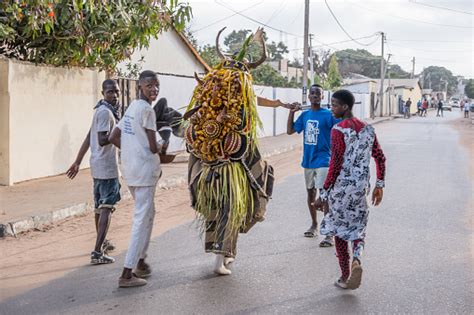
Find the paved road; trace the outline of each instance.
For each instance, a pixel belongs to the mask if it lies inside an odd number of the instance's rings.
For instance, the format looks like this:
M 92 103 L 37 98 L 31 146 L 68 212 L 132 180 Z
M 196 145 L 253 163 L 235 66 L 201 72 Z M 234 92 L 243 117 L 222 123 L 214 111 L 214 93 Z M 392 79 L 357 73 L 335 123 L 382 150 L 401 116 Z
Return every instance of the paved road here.
M 474 286 L 472 244 L 472 190 L 467 151 L 458 144 L 459 133 L 448 124 L 460 113 L 445 113 L 445 118 L 415 118 L 408 120 L 401 119 L 375 126 L 388 159 L 387 188 L 382 206 L 373 209 L 370 218 L 364 262 L 365 272 L 362 287 L 355 291 L 343 291 L 331 285 L 338 275 L 337 261 L 333 249 L 320 249 L 317 240 L 301 237 L 308 223 L 302 174 L 285 178 L 276 188 L 266 221 L 240 239 L 238 255 L 233 274 L 227 277 L 215 277 L 211 271 L 212 256 L 203 254 L 201 242 L 194 227 L 189 225 L 179 226 L 152 241 L 150 259 L 155 272 L 147 287 L 123 290 L 116 287 L 124 256 L 118 257 L 118 263 L 106 266 L 86 266 L 46 285 L 11 299 L 0 305 L 0 314 L 81 314 L 111 312 L 118 314 L 174 314 L 183 313 L 206 314 L 228 313 L 232 314 L 309 313 L 321 314 L 364 313 L 391 313 L 468 314 L 474 311 Z

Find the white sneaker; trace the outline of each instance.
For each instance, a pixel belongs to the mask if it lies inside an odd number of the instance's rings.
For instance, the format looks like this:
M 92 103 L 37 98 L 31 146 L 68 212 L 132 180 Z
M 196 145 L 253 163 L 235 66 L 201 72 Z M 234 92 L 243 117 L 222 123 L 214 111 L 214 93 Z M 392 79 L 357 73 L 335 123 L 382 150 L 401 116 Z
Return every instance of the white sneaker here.
M 348 287 L 347 282 L 343 280 L 340 278 L 338 278 L 335 282 L 334 284 L 335 286 L 340 288 L 343 289 L 348 289 Z

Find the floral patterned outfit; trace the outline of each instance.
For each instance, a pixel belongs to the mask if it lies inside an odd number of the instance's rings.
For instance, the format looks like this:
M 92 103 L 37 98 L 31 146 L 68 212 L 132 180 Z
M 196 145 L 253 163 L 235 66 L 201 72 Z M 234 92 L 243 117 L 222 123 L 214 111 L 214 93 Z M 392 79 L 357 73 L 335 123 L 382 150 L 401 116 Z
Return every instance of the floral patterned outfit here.
M 328 201 L 329 211 L 325 216 L 321 224 L 321 234 L 335 236 L 336 249 L 342 273 L 342 279 L 346 281 L 350 273 L 348 246 L 347 242 L 351 240 L 353 247 L 353 258 L 360 260 L 363 248 L 369 212 L 367 198 L 370 188 L 370 155 L 375 159 L 377 170 L 376 187 L 384 187 L 385 169 L 385 157 L 379 144 L 373 127 L 355 118 L 350 118 L 344 120 L 333 127 L 331 134 L 331 159 L 328 173 L 321 196 L 322 201 Z

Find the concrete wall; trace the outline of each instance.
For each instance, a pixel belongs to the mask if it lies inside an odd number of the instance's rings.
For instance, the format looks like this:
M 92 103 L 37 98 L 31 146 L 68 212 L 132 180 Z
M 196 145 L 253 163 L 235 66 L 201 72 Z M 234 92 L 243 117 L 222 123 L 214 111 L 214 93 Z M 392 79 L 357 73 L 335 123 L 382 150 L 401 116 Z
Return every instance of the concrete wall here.
M 10 114 L 10 97 L 8 89 L 8 84 L 9 64 L 2 59 L 0 59 L 0 184 L 6 185 L 10 184 L 9 171 L 10 173 L 10 143 L 9 138 L 10 122 L 9 118 Z
M 163 73 L 171 73 L 177 75 L 183 75 L 192 76 L 195 71 L 201 74 L 205 72 L 204 66 L 199 62 L 180 37 L 174 30 L 170 30 L 159 35 L 157 39 L 151 40 L 149 47 L 144 49 L 135 51 L 131 57 L 131 62 L 136 63 L 143 55 L 144 59 L 143 70 L 150 70 Z M 124 67 L 129 61 L 119 64 L 118 68 L 124 69 Z
M 73 68 L 60 68 L 45 66 L 36 66 L 32 64 L 2 59 L 0 63 L 0 113 L 3 121 L 7 117 L 9 127 L 5 128 L 3 122 L 0 130 L 2 139 L 1 152 L 2 157 L 6 146 L 10 150 L 4 154 L 9 157 L 10 162 L 7 166 L 2 158 L 0 185 L 10 185 L 16 182 L 63 173 L 72 163 L 87 132 L 90 127 L 94 106 L 101 97 L 101 84 L 106 75 L 93 70 Z M 82 167 L 89 167 L 88 155 L 83 160 Z

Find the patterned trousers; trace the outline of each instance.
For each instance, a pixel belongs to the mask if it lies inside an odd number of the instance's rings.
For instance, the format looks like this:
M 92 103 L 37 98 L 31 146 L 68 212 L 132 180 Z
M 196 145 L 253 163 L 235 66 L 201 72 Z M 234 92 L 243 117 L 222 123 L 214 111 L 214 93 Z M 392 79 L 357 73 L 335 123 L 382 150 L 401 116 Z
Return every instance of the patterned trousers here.
M 336 254 L 338 258 L 341 271 L 342 274 L 341 279 L 345 281 L 349 278 L 350 274 L 350 257 L 348 241 L 341 239 L 336 236 L 335 239 Z M 365 245 L 364 240 L 359 239 L 352 242 L 353 260 L 357 259 L 360 263 L 363 249 Z

